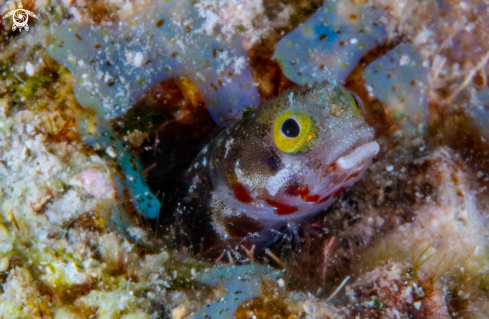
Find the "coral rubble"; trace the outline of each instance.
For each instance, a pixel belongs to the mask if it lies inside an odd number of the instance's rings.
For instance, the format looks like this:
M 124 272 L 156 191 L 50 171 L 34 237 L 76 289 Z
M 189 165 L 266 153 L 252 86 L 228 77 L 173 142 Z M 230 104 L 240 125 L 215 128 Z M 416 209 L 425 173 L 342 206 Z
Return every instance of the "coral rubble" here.
M 489 83 L 487 79 L 489 6 L 486 1 L 346 0 L 327 1 L 271 0 L 196 1 L 102 0 L 88 1 L 26 0 L 22 5 L 40 18 L 29 22 L 29 31 L 13 31 L 11 18 L 0 23 L 0 312 L 0 318 L 223 318 L 328 318 L 486 318 L 489 311 L 489 253 L 488 249 L 489 167 L 488 123 Z M 377 161 L 359 182 L 345 191 L 331 208 L 297 227 L 285 229 L 276 243 L 264 251 L 242 245 L 223 248 L 217 259 L 208 259 L 204 252 L 195 255 L 172 237 L 177 230 L 168 222 L 171 211 L 163 205 L 159 221 L 149 221 L 143 217 L 157 217 L 162 196 L 152 183 L 170 169 L 147 154 L 163 153 L 177 163 L 181 157 L 158 145 L 179 138 L 186 133 L 199 143 L 215 126 L 190 130 L 187 125 L 203 118 L 224 122 L 239 115 L 242 104 L 257 104 L 298 83 L 325 80 L 341 82 L 364 101 L 362 112 L 375 131 L 381 148 Z M 0 4 L 2 13 L 18 8 L 16 1 L 10 0 Z M 166 116 L 154 116 L 163 109 Z

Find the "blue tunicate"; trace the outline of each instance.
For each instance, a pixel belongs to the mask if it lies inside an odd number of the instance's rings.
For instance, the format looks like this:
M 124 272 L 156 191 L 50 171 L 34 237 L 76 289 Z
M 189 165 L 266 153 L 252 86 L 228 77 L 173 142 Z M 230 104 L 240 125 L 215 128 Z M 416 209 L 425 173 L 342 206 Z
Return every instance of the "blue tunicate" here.
M 126 190 L 126 186 L 125 186 L 122 178 L 116 174 L 112 175 L 112 180 L 116 188 L 117 192 L 117 198 L 123 200 L 114 206 L 111 212 L 111 220 L 108 224 L 117 229 L 123 232 L 125 232 L 131 225 L 130 219 L 126 213 L 125 205 L 123 204 L 124 192 Z M 138 240 L 134 238 L 129 238 L 135 242 Z M 126 236 L 131 237 L 127 233 Z M 113 224 L 109 223 L 112 222 Z
M 263 280 L 277 280 L 283 273 L 277 272 L 268 266 L 251 264 L 249 265 L 214 267 L 196 277 L 196 281 L 207 285 L 221 287 L 225 288 L 227 293 L 220 299 L 210 304 L 197 312 L 189 318 L 195 319 L 200 318 L 212 319 L 210 318 L 232 318 L 237 309 L 244 301 L 261 296 L 263 293 L 263 288 L 262 286 Z
M 426 123 L 428 119 L 429 106 L 428 93 L 428 69 L 422 65 L 422 58 L 411 43 L 402 43 L 397 46 L 386 54 L 366 67 L 363 75 L 366 82 L 366 88 L 370 95 L 382 101 L 396 118 L 402 119 L 405 128 L 408 129 L 421 123 Z
M 153 219 L 157 217 L 160 209 L 161 204 L 158 200 L 151 192 L 142 175 L 142 165 L 138 157 L 131 153 L 131 148 L 122 141 L 116 138 L 107 123 L 102 119 L 87 112 L 81 112 L 79 119 L 79 133 L 84 136 L 83 141 L 87 144 L 93 146 L 98 149 L 109 150 L 108 153 L 115 157 L 123 170 L 128 188 L 131 201 L 139 213 L 148 218 Z M 124 200 L 123 187 L 117 185 L 119 195 L 119 199 Z
M 279 63 L 284 74 L 295 83 L 301 84 L 319 82 L 326 80 L 332 82 L 332 78 L 342 84 L 362 57 L 362 56 L 385 40 L 385 31 L 383 25 L 378 21 L 384 12 L 379 8 L 349 0 L 339 0 L 334 2 L 327 1 L 315 14 L 302 25 L 283 38 L 276 46 L 274 57 Z
M 191 79 L 198 88 L 214 120 L 219 124 L 225 124 L 239 116 L 242 107 L 259 103 L 259 97 L 250 71 L 248 53 L 242 46 L 242 40 L 238 35 L 226 36 L 220 35 L 218 29 L 211 32 L 203 28 L 205 19 L 199 15 L 191 0 L 155 0 L 135 15 L 118 23 L 104 26 L 57 25 L 52 33 L 53 41 L 47 52 L 56 60 L 68 68 L 73 73 L 75 94 L 79 103 L 86 108 L 92 109 L 105 119 L 112 119 L 125 113 L 143 93 L 160 81 L 178 76 L 185 76 Z
M 106 120 L 123 115 L 143 93 L 160 81 L 178 76 L 186 76 L 194 82 L 205 101 L 211 115 L 218 124 L 225 125 L 240 116 L 241 107 L 259 103 L 259 97 L 251 75 L 248 53 L 242 48 L 242 39 L 238 36 L 225 37 L 218 34 L 218 29 L 211 32 L 203 29 L 204 18 L 200 17 L 191 0 L 181 1 L 172 0 L 164 1 L 155 0 L 138 13 L 128 19 L 115 24 L 108 23 L 104 26 L 57 25 L 53 29 L 52 42 L 47 51 L 56 60 L 68 68 L 73 75 L 75 96 L 82 106 L 93 111 Z M 142 166 L 138 158 L 130 154 L 130 149 L 114 136 L 110 129 L 102 120 L 94 119 L 99 124 L 96 128 L 87 126 L 90 121 L 80 120 L 80 131 L 88 144 L 114 148 L 118 162 L 124 171 L 131 199 L 139 213 L 148 218 L 156 218 L 161 204 L 151 192 L 141 175 Z

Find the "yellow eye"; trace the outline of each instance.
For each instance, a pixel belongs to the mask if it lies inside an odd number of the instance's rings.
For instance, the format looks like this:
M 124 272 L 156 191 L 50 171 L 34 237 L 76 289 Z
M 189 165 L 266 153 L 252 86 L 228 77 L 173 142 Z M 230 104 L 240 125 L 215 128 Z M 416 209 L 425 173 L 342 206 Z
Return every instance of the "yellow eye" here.
M 289 110 L 278 116 L 274 123 L 273 132 L 274 141 L 279 149 L 283 152 L 291 154 L 302 154 L 308 151 L 314 144 L 317 138 L 317 129 L 315 121 L 306 113 L 300 110 Z

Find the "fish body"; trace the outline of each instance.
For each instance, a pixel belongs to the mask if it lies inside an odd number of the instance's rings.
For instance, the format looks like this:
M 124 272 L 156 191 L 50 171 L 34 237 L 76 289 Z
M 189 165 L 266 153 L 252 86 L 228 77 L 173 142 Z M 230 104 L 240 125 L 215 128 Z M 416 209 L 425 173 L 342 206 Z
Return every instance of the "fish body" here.
M 374 141 L 374 131 L 366 122 L 360 112 L 355 98 L 343 87 L 324 82 L 284 93 L 260 107 L 246 111 L 242 119 L 223 131 L 201 151 L 186 174 L 190 183 L 187 194 L 178 205 L 178 211 L 183 217 L 193 236 L 201 236 L 197 240 L 206 240 L 210 235 L 197 230 L 207 229 L 206 224 L 212 225 L 213 232 L 223 240 L 242 240 L 246 238 L 254 242 L 269 243 L 274 240 L 273 234 L 288 224 L 300 222 L 317 214 L 331 205 L 345 188 L 355 183 L 365 173 L 379 149 L 378 143 Z

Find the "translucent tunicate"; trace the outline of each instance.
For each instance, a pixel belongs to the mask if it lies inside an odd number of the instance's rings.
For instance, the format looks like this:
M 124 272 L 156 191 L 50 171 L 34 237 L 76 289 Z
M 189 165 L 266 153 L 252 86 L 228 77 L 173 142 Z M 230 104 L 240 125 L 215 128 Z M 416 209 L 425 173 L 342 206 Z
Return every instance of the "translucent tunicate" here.
M 364 78 L 366 82 L 366 88 L 370 95 L 382 101 L 395 117 L 402 120 L 409 127 L 409 123 L 416 125 L 427 122 L 429 109 L 428 90 L 428 69 L 422 65 L 422 58 L 411 43 L 402 43 L 377 60 L 370 64 L 364 71 Z
M 277 280 L 282 273 L 274 271 L 272 268 L 262 265 L 251 264 L 249 265 L 215 267 L 199 275 L 195 280 L 207 285 L 226 288 L 226 294 L 221 298 L 198 311 L 190 318 L 194 319 L 207 318 L 205 319 L 216 318 L 232 318 L 239 306 L 245 301 L 263 295 L 263 280 Z
M 68 68 L 73 73 L 75 94 L 79 103 L 86 108 L 92 109 L 105 119 L 112 119 L 125 113 L 143 93 L 160 81 L 179 76 L 185 76 L 191 79 L 198 88 L 214 120 L 220 124 L 236 118 L 243 106 L 259 103 L 259 97 L 250 72 L 248 52 L 242 48 L 242 39 L 238 36 L 220 36 L 217 30 L 208 30 L 203 28 L 204 18 L 199 16 L 191 1 L 171 1 L 155 1 L 145 6 L 143 10 L 131 17 L 118 23 L 99 26 L 57 25 L 52 35 L 53 42 L 48 49 L 49 54 L 56 60 Z
M 379 21 L 383 14 L 383 10 L 369 5 L 347 0 L 339 0 L 334 2 L 327 1 L 310 19 L 283 38 L 276 46 L 274 57 L 279 63 L 284 74 L 291 80 L 299 84 L 319 82 L 326 80 L 342 84 L 363 56 L 385 40 L 385 31 L 383 26 Z

